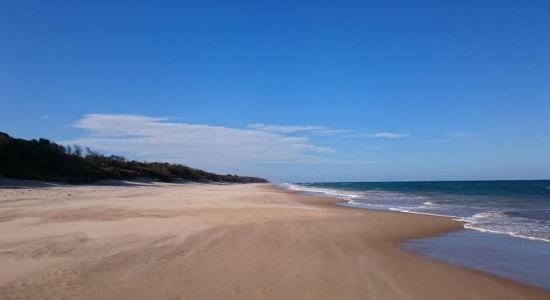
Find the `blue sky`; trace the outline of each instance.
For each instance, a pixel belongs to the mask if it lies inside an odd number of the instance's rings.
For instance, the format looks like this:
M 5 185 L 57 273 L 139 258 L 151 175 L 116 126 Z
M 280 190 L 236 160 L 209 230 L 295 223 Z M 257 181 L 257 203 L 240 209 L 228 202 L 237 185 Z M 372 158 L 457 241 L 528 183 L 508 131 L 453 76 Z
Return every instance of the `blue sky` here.
M 343 181 L 550 178 L 550 1 L 173 1 L 1 1 L 0 8 L 0 130 L 21 138 L 46 137 L 62 143 L 79 143 L 107 153 L 116 153 L 139 159 L 175 161 L 214 171 L 260 175 L 276 181 Z

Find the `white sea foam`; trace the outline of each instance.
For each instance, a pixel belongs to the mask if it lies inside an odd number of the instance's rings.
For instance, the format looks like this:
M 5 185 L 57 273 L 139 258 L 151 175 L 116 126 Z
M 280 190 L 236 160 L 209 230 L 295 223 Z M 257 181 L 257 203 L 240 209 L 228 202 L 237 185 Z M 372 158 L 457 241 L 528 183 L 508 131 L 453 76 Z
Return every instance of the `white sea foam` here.
M 361 197 L 361 192 L 346 191 L 324 188 L 314 187 L 301 185 L 290 183 L 286 183 L 281 185 L 291 190 L 317 194 L 334 197 L 349 201 L 350 199 Z
M 470 223 L 466 223 L 464 226 L 465 228 L 487 233 L 504 234 L 519 238 L 523 238 L 525 239 L 542 241 L 546 242 L 550 242 L 550 239 L 534 237 L 520 234 L 513 232 L 507 232 L 500 230 L 494 230 L 482 228 Z
M 505 234 L 516 237 L 542 241 L 550 242 L 550 238 L 543 236 L 535 236 L 538 234 L 544 234 L 545 231 L 540 228 L 546 224 L 541 224 L 525 218 L 519 217 L 508 216 L 505 211 L 489 211 L 476 214 L 470 217 L 462 218 L 466 223 L 464 227 L 482 232 L 487 232 L 501 234 Z M 550 227 L 548 224 L 546 227 Z
M 297 184 L 284 184 L 286 188 L 293 190 L 338 198 L 346 201 L 343 205 L 360 208 L 395 211 L 407 213 L 447 217 L 460 221 L 465 222 L 465 228 L 477 231 L 511 235 L 515 237 L 541 241 L 550 242 L 550 222 L 542 223 L 520 217 L 508 215 L 504 210 L 479 211 L 487 208 L 482 206 L 464 205 L 459 205 L 451 203 L 443 204 L 433 200 L 425 201 L 423 196 L 378 190 L 360 191 L 352 191 Z
M 454 220 L 461 221 L 460 219 L 456 219 L 456 216 L 443 214 L 439 214 L 424 212 L 414 211 L 405 209 L 397 208 L 389 208 L 390 211 L 396 211 L 406 213 L 416 214 L 425 215 L 435 216 L 442 217 L 453 218 Z

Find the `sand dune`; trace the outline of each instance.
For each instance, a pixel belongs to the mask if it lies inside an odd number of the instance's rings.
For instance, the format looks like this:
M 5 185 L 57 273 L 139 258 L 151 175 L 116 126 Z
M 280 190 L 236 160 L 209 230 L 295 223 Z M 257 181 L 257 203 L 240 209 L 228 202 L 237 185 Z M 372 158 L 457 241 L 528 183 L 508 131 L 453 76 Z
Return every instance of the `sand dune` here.
M 331 199 L 300 195 L 278 189 L 269 185 L 248 185 L 154 184 L 131 186 L 60 186 L 8 189 L 0 189 L 0 299 L 421 299 L 550 299 L 549 291 L 419 257 L 396 247 L 397 242 L 405 238 L 423 236 L 461 228 L 462 224 L 444 218 L 362 210 L 336 206 Z

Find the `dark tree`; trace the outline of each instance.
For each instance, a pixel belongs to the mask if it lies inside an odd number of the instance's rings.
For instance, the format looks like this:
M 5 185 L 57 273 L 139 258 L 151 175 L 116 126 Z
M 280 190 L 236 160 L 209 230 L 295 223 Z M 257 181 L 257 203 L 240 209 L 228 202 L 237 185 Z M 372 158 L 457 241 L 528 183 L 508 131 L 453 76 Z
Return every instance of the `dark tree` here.
M 76 144 L 73 145 L 74 151 L 74 155 L 78 156 L 76 157 L 81 157 L 82 155 L 82 147 Z
M 124 157 L 115 155 L 105 156 L 86 148 L 86 156 L 82 156 L 82 147 L 77 145 L 64 147 L 46 139 L 31 140 L 15 139 L 4 133 L 0 132 L 0 177 L 4 177 L 37 180 L 63 181 L 73 183 L 93 182 L 104 179 L 131 179 L 139 177 L 146 177 L 166 182 L 179 181 L 251 183 L 256 182 L 268 182 L 264 179 L 255 177 L 245 177 L 233 175 L 220 175 L 188 167 L 183 165 L 158 162 L 150 163 L 146 162 L 130 161 Z

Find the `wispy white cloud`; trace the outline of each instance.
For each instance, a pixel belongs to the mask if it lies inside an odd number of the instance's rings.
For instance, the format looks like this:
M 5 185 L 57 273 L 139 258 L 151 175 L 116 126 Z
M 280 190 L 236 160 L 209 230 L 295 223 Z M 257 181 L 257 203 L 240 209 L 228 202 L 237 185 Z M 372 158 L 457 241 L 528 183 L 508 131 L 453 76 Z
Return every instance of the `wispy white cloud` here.
M 408 133 L 380 132 L 368 134 L 362 133 L 357 133 L 352 130 L 346 129 L 335 129 L 322 126 L 305 126 L 283 125 L 273 125 L 261 123 L 256 123 L 245 126 L 249 129 L 282 134 L 299 133 L 312 135 L 329 136 L 338 136 L 344 138 L 359 138 L 363 137 L 372 138 L 376 138 L 395 139 L 408 137 L 412 135 Z
M 401 138 L 405 138 L 411 136 L 411 134 L 409 133 L 402 133 L 384 132 L 378 132 L 380 133 L 375 133 L 371 135 L 371 137 L 380 138 L 392 139 Z
M 405 138 L 411 136 L 411 134 L 409 133 L 404 133 L 384 132 L 377 132 L 379 133 L 365 134 L 349 134 L 344 137 L 351 138 L 377 138 L 390 139 L 394 139 Z
M 313 130 L 312 133 L 319 135 L 337 135 L 349 133 L 353 132 L 352 130 L 342 129 L 319 129 L 317 130 Z
M 306 126 L 284 125 L 272 125 L 260 123 L 255 124 L 251 124 L 247 125 L 247 128 L 252 129 L 269 132 L 284 133 L 295 133 L 310 134 L 326 136 L 330 136 L 344 134 L 353 132 L 353 130 L 343 129 L 334 129 L 323 126 Z
M 247 128 L 257 130 L 268 132 L 283 133 L 292 133 L 299 132 L 308 131 L 329 130 L 322 126 L 292 126 L 284 125 L 286 126 L 276 125 L 272 125 L 260 123 L 251 124 L 247 125 Z
M 315 145 L 306 137 L 289 136 L 284 134 L 305 130 L 314 130 L 325 127 L 313 126 L 283 126 L 279 129 L 267 126 L 250 126 L 246 129 L 176 122 L 166 118 L 137 115 L 113 114 L 87 114 L 72 126 L 85 131 L 85 136 L 78 139 L 60 142 L 66 144 L 78 144 L 102 151 L 120 153 L 127 153 L 139 159 L 152 160 L 164 160 L 183 163 L 193 166 L 215 170 L 223 170 L 236 166 L 270 163 L 334 163 L 339 161 L 326 155 L 335 152 L 332 148 Z

